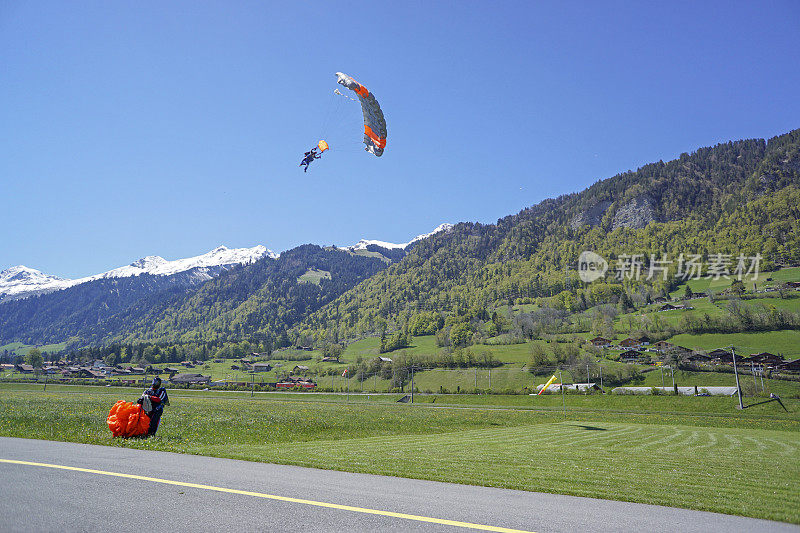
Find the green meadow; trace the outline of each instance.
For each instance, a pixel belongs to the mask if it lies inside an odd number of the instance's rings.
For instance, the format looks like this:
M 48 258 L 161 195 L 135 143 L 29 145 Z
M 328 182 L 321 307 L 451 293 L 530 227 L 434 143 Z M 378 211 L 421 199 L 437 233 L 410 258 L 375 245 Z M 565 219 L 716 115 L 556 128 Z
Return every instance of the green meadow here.
M 173 390 L 158 436 L 152 439 L 113 439 L 104 420 L 116 399 L 133 399 L 129 388 L 49 386 L 47 392 L 30 385 L 0 384 L 0 436 L 35 438 L 168 451 L 443 481 L 578 495 L 682 507 L 800 523 L 800 400 L 787 400 L 788 414 L 773 403 L 739 411 L 733 398 L 588 396 L 576 395 L 523 396 L 421 395 L 414 404 L 396 404 L 397 395 L 362 395 L 247 393 Z
M 679 334 L 667 340 L 672 343 L 692 349 L 710 350 L 732 346 L 736 348 L 738 354 L 745 355 L 767 351 L 777 354 L 781 354 L 787 359 L 792 359 L 800 357 L 800 330 L 782 330 L 780 331 L 732 333 L 719 334 L 715 333 L 694 335 L 695 334 Z

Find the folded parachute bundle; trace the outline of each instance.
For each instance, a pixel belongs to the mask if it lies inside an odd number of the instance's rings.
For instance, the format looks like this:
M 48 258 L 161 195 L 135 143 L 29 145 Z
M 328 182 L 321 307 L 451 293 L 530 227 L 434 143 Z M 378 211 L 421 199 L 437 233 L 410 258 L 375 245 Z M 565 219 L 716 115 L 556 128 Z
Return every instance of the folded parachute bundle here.
M 114 404 L 109 413 L 107 420 L 108 425 L 114 437 L 131 437 L 143 435 L 147 433 L 149 428 L 150 420 L 148 416 L 139 404 L 127 402 L 120 400 Z

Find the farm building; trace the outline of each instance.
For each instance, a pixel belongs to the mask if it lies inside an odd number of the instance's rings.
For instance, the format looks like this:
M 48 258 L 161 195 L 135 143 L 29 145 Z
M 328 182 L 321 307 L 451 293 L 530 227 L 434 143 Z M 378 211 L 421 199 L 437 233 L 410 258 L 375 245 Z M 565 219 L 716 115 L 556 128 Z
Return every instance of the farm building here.
M 772 354 L 767 352 L 763 352 L 758 354 L 751 354 L 750 359 L 751 357 L 752 362 L 763 364 L 773 368 L 776 367 L 784 362 L 781 356 Z
M 716 349 L 706 354 L 713 360 L 724 363 L 732 362 L 732 354 L 730 351 L 723 349 Z
M 606 392 L 596 383 L 575 383 L 571 384 L 563 384 L 564 391 L 573 391 L 586 392 L 593 391 Z M 553 383 L 548 386 L 547 391 L 553 393 L 561 391 L 562 384 L 558 383 Z M 544 387 L 544 383 L 537 386 L 536 390 L 539 391 Z
M 675 345 L 670 342 L 664 341 L 653 342 L 653 350 L 657 351 L 658 352 L 664 352 L 675 346 Z
M 620 346 L 626 348 L 633 348 L 641 346 L 641 342 L 635 339 L 629 337 L 623 340 L 619 343 Z
M 260 362 L 258 363 L 254 363 L 252 369 L 253 367 L 253 372 L 268 372 L 272 370 L 272 365 L 268 363 L 264 362 Z
M 685 387 L 677 387 L 678 393 L 685 396 L 693 396 L 698 393 L 707 393 L 713 396 L 734 396 L 737 392 L 736 386 L 719 386 L 697 387 Z M 652 394 L 654 389 L 661 391 L 662 394 L 674 394 L 674 389 L 671 387 L 617 387 L 612 390 L 612 394 L 632 394 L 647 395 Z
M 187 385 L 192 384 L 208 384 L 211 380 L 211 378 L 207 376 L 202 376 L 201 374 L 189 373 L 183 373 L 172 376 L 169 381 L 174 384 L 183 384 Z
M 631 349 L 624 352 L 620 354 L 620 361 L 628 363 L 633 363 L 637 362 L 641 360 L 643 355 L 641 351 Z
M 607 347 L 611 345 L 612 341 L 599 336 L 590 340 L 589 342 L 595 346 L 600 347 Z
M 698 352 L 688 354 L 687 358 L 690 362 L 701 363 L 707 363 L 711 362 L 712 358 L 708 355 Z
M 789 361 L 780 364 L 778 368 L 783 371 L 792 372 L 800 372 L 800 358 Z
M 288 376 L 276 384 L 276 389 L 286 389 L 290 388 L 299 387 L 305 389 L 312 389 L 316 387 L 316 383 L 313 381 L 308 379 L 292 376 Z

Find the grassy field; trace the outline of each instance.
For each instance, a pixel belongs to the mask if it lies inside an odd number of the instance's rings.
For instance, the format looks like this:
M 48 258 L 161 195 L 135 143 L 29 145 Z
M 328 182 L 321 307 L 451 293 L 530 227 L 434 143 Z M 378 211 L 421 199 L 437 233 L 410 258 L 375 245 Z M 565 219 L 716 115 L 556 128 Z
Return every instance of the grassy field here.
M 298 278 L 298 282 L 305 282 L 312 283 L 316 285 L 320 284 L 321 279 L 331 279 L 331 275 L 329 271 L 320 270 L 316 269 L 309 269 L 308 271 Z
M 772 272 L 761 272 L 756 282 L 759 289 L 770 287 L 778 287 L 789 281 L 800 281 L 800 267 L 791 267 Z M 685 285 L 689 285 L 693 292 L 706 292 L 711 291 L 717 293 L 730 287 L 732 280 L 721 278 L 717 280 L 703 278 L 699 279 L 691 279 L 670 294 L 672 298 L 683 297 L 685 290 Z M 748 275 L 743 281 L 748 289 L 752 288 L 753 282 Z M 771 281 L 766 280 L 771 277 Z
M 787 359 L 800 358 L 800 331 L 794 330 L 784 330 L 780 331 L 734 333 L 726 334 L 681 334 L 668 339 L 669 342 L 692 349 L 697 349 L 711 350 L 730 346 L 734 346 L 739 354 L 744 355 L 766 351 L 777 354 L 781 354 Z
M 373 396 L 257 394 L 251 400 L 247 394 L 174 390 L 157 439 L 112 440 L 104 419 L 116 399 L 131 399 L 130 389 L 54 386 L 43 392 L 30 386 L 1 384 L 0 389 L 0 435 L 48 439 L 188 453 L 334 469 L 670 505 L 800 523 L 800 401 L 787 401 L 790 413 L 773 409 L 770 404 L 739 412 L 731 398 L 572 396 L 421 396 L 415 405 L 394 403 L 398 395 Z M 82 401 L 72 401 L 78 392 Z
M 15 342 L 4 345 L 0 345 L 0 353 L 8 351 L 10 355 L 27 355 L 28 351 L 35 346 L 24 344 L 20 342 Z M 52 353 L 56 353 L 60 352 L 66 348 L 66 341 L 58 344 L 39 345 L 38 348 L 43 352 Z

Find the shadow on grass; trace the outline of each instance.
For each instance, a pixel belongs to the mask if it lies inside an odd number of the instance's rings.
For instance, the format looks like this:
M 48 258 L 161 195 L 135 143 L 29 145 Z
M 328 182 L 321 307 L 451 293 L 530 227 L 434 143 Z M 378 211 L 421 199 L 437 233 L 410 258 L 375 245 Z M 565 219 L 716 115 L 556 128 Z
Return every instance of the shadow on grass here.
M 607 429 L 593 426 L 581 425 L 575 425 L 572 427 L 576 427 L 581 428 L 585 430 L 598 431 L 604 431 Z

